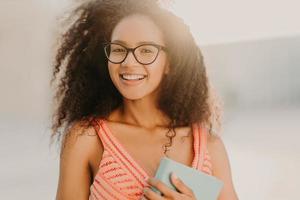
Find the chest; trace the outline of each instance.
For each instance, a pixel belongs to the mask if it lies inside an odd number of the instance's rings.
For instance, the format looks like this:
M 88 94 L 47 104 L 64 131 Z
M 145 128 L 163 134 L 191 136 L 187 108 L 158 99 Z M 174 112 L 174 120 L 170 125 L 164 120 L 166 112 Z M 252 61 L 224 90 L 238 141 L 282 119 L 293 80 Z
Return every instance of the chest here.
M 193 144 L 192 137 L 181 137 L 181 139 L 179 135 L 172 139 L 172 144 L 168 147 L 168 151 L 164 154 L 164 145 L 170 143 L 170 139 L 164 135 L 157 137 L 145 137 L 141 136 L 131 140 L 127 140 L 124 138 L 119 138 L 122 143 L 124 148 L 130 155 L 134 159 L 137 164 L 143 168 L 146 173 L 150 176 L 154 176 L 159 165 L 159 163 L 162 157 L 167 156 L 170 158 L 186 165 L 191 165 L 193 158 Z
M 114 125 L 110 125 L 109 128 L 110 134 L 112 134 L 115 140 L 123 151 L 126 151 L 130 157 L 134 160 L 135 164 L 142 168 L 150 177 L 154 176 L 159 165 L 160 159 L 165 155 L 163 145 L 170 143 L 170 139 L 166 135 L 169 130 L 158 130 L 148 131 L 140 129 Z M 175 129 L 176 135 L 172 140 L 172 144 L 167 146 L 169 146 L 166 154 L 169 158 L 186 165 L 191 166 L 194 158 L 193 140 L 193 136 L 192 131 L 189 127 L 184 127 L 186 128 Z M 95 158 L 95 161 L 92 167 L 93 173 L 95 177 L 98 170 L 99 164 L 101 160 L 99 158 Z

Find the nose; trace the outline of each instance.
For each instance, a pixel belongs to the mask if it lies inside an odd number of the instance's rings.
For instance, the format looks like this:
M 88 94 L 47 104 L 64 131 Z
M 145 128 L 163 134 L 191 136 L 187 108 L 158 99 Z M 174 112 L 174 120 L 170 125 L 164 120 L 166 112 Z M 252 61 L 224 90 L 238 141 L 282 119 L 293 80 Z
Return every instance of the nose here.
M 122 65 L 126 66 L 129 65 L 129 66 L 132 65 L 137 65 L 139 64 L 134 56 L 133 52 L 131 51 L 129 51 L 127 56 L 123 62 Z

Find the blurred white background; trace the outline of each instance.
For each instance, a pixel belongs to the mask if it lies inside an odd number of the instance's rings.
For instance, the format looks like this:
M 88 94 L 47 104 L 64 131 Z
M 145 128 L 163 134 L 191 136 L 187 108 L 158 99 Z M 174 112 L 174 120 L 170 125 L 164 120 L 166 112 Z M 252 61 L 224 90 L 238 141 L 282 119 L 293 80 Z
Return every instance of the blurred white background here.
M 238 1 L 234 0 L 220 1 L 187 0 L 174 2 L 171 9 L 185 19 L 202 49 L 209 74 L 225 105 L 224 126 L 221 134 L 229 155 L 235 187 L 241 200 L 275 200 L 300 199 L 297 189 L 300 185 L 300 134 L 300 66 L 300 14 L 299 10 L 300 2 L 296 0 L 275 1 L 267 0 Z M 57 185 L 58 171 L 58 153 L 55 146 L 49 147 L 51 104 L 52 93 L 49 83 L 52 71 L 51 65 L 53 54 L 53 47 L 59 28 L 57 19 L 69 6 L 69 0 L 0 0 L 0 88 L 1 92 L 0 107 L 0 155 L 1 159 L 0 172 L 0 199 L 54 199 Z

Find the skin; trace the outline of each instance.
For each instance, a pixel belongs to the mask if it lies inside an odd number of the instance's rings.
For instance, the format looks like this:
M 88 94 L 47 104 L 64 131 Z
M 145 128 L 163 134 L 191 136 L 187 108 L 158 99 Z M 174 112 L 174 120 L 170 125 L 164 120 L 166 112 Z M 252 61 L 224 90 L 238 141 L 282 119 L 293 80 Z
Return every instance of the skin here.
M 160 160 L 164 155 L 161 146 L 168 141 L 165 136 L 166 127 L 170 120 L 158 109 L 155 104 L 158 94 L 160 83 L 164 76 L 168 74 L 169 66 L 166 52 L 161 51 L 158 56 L 156 61 L 150 65 L 142 65 L 137 62 L 131 52 L 122 64 L 115 64 L 108 62 L 108 67 L 111 79 L 124 98 L 124 109 L 118 108 L 110 114 L 107 120 L 107 124 L 112 133 L 125 148 L 134 159 L 145 171 L 150 177 L 154 177 L 157 168 Z M 65 147 L 61 154 L 59 179 L 56 200 L 86 200 L 89 196 L 89 189 L 98 171 L 103 152 L 103 144 L 92 127 L 84 130 L 83 134 L 82 122 L 77 122 L 70 130 L 68 138 L 64 141 Z M 122 41 L 123 45 L 133 48 L 137 46 L 142 42 L 153 42 L 157 44 L 164 45 L 164 40 L 163 35 L 153 21 L 146 16 L 138 15 L 132 15 L 121 20 L 114 29 L 111 37 L 111 41 L 118 42 Z M 218 136 L 208 136 L 208 150 L 211 156 L 213 168 L 213 175 L 225 183 L 218 200 L 234 200 L 238 199 L 233 186 L 229 161 L 223 142 Z M 191 134 L 191 127 L 179 127 L 175 129 L 177 134 L 167 155 L 172 159 L 190 167 L 193 159 L 193 139 Z M 162 197 L 149 190 L 144 191 L 144 199 L 174 199 L 189 200 L 196 199 L 191 190 L 180 179 L 176 179 L 172 174 L 172 181 L 179 192 L 171 190 L 161 182 L 152 178 L 148 178 L 148 183 L 161 191 L 166 196 Z M 140 85 L 134 86 L 127 86 L 123 84 L 119 77 L 122 72 L 134 73 L 147 75 L 147 77 Z
M 108 67 L 111 79 L 124 98 L 124 110 L 121 112 L 125 121 L 145 127 L 154 127 L 158 124 L 163 125 L 169 120 L 165 117 L 161 111 L 157 109 L 155 103 L 159 89 L 159 85 L 163 77 L 168 71 L 167 54 L 161 50 L 155 62 L 149 65 L 142 65 L 136 61 L 132 53 L 129 53 L 124 62 L 120 64 L 115 64 L 108 62 Z M 149 43 L 153 43 L 165 46 L 162 34 L 154 23 L 150 19 L 145 16 L 133 15 L 122 20 L 115 28 L 112 34 L 111 41 L 113 42 L 117 42 L 131 48 L 135 47 L 144 42 Z M 142 83 L 137 86 L 127 86 L 123 84 L 119 77 L 119 73 L 143 74 L 148 76 Z M 129 30 L 136 30 L 134 31 L 127 31 Z

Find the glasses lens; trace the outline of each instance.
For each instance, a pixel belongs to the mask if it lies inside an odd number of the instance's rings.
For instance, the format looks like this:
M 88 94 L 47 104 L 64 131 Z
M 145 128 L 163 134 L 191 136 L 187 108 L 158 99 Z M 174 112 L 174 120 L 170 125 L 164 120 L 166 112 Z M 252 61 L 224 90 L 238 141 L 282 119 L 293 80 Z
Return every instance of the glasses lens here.
M 151 63 L 156 59 L 158 52 L 159 51 L 157 47 L 153 45 L 143 45 L 139 47 L 134 52 L 137 59 L 140 63 L 147 64 Z
M 123 61 L 126 56 L 127 52 L 127 51 L 123 46 L 116 44 L 110 44 L 106 46 L 105 47 L 105 53 L 108 60 L 114 63 L 118 63 Z

